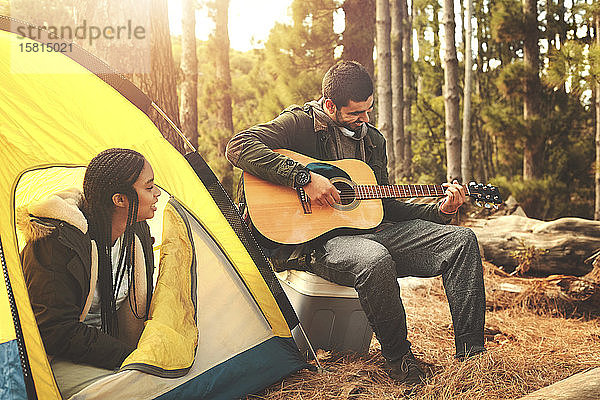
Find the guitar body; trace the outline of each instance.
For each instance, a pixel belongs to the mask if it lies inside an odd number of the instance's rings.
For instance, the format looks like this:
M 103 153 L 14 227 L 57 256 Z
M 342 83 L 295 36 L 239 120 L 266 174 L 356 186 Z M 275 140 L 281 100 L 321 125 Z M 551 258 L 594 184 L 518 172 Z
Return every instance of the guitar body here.
M 347 204 L 332 206 L 320 206 L 315 203 L 310 203 L 311 213 L 306 213 L 295 189 L 271 183 L 244 172 L 244 187 L 248 210 L 254 226 L 261 234 L 273 241 L 285 244 L 299 244 L 315 238 L 336 228 L 345 228 L 368 229 L 376 227 L 383 220 L 383 208 L 381 199 L 358 200 L 349 199 Z M 336 187 L 351 189 L 353 184 L 364 185 L 377 185 L 375 176 L 371 168 L 364 162 L 354 159 L 346 159 L 335 161 L 320 161 L 289 150 L 276 150 L 276 152 L 287 156 L 306 166 L 310 170 L 328 177 Z

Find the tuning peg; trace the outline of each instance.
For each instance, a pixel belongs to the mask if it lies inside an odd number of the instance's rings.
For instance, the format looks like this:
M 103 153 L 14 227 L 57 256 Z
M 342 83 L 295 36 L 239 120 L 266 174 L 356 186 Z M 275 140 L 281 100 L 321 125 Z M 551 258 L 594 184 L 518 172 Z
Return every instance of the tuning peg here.
M 476 206 L 481 207 L 483 206 L 482 202 L 480 200 L 476 200 L 475 202 Z
M 492 206 L 490 203 L 486 202 L 485 204 L 485 208 L 486 208 L 490 209 Z
M 499 205 L 498 204 L 494 204 L 493 207 L 496 211 L 497 210 L 499 209 Z

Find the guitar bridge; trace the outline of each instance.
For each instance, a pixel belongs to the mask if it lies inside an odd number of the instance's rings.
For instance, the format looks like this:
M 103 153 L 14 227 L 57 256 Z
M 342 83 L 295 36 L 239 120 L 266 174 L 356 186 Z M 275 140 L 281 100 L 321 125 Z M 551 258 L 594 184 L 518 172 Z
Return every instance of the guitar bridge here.
M 305 215 L 306 214 L 312 214 L 311 204 L 310 203 L 310 199 L 306 194 L 303 188 L 302 187 L 298 187 L 297 189 L 296 187 L 297 194 L 303 209 Z

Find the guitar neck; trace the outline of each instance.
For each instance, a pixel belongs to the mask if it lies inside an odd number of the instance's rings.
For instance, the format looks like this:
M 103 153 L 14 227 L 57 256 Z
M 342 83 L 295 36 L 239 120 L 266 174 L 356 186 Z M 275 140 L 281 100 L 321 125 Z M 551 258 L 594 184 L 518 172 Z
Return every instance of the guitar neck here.
M 417 185 L 409 184 L 407 185 L 357 185 L 355 188 L 355 194 L 358 199 L 371 199 L 394 198 L 429 197 L 437 197 L 444 196 L 446 189 L 441 185 Z M 465 188 L 467 195 L 470 195 L 468 186 L 462 186 Z

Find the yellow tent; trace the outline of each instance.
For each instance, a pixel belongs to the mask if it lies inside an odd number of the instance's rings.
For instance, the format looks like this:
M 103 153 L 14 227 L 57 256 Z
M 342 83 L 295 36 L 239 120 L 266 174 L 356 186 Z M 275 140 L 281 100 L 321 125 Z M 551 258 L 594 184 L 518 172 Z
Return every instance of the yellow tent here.
M 245 228 L 233 205 L 208 167 L 197 153 L 193 152 L 183 157 L 165 140 L 146 114 L 153 104 L 142 92 L 118 74 L 94 74 L 94 66 L 103 63 L 73 44 L 71 52 L 19 52 L 19 44 L 37 42 L 17 34 L 19 22 L 0 16 L 0 158 L 3 164 L 0 179 L 0 253 L 3 275 L 0 279 L 0 355 L 4 372 L 0 380 L 0 399 L 52 399 L 61 397 L 49 365 L 30 304 L 18 253 L 24 244 L 15 226 L 16 209 L 21 205 L 68 187 L 80 185 L 84 167 L 94 155 L 109 147 L 133 148 L 143 154 L 153 166 L 157 184 L 163 191 L 159 216 L 151 225 L 157 256 L 163 246 L 172 245 L 173 237 L 181 239 L 179 263 L 161 259 L 151 319 L 146 325 L 139 347 L 124 363 L 119 371 L 83 389 L 75 398 L 175 398 L 236 398 L 258 390 L 305 366 L 289 332 L 297 323 L 297 317 L 262 254 Z M 191 317 L 191 329 L 162 299 L 170 296 L 159 291 L 160 287 L 167 287 L 183 269 L 188 275 L 177 290 L 185 292 L 192 310 L 179 305 L 180 312 Z M 168 330 L 178 333 L 169 337 Z

